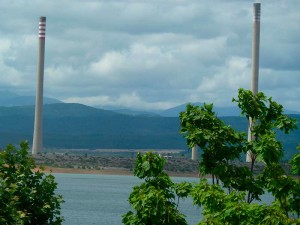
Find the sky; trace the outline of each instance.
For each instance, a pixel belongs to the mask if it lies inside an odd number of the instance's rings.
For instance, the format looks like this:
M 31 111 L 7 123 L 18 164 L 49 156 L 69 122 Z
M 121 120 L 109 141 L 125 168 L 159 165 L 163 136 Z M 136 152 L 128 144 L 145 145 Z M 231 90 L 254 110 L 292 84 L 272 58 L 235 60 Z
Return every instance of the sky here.
M 250 89 L 252 46 L 253 3 L 259 1 L 243 0 L 63 0 L 42 1 L 38 0 L 1 0 L 0 5 L 0 90 L 14 92 L 21 95 L 35 95 L 36 90 L 38 43 L 38 22 L 40 16 L 47 16 L 44 85 L 44 95 L 68 102 L 75 102 L 93 106 L 125 108 L 144 110 L 162 110 L 189 102 L 212 102 L 217 106 L 235 106 L 231 101 L 236 96 L 239 88 Z M 300 111 L 300 0 L 261 0 L 261 20 L 259 90 L 263 92 L 288 109 Z

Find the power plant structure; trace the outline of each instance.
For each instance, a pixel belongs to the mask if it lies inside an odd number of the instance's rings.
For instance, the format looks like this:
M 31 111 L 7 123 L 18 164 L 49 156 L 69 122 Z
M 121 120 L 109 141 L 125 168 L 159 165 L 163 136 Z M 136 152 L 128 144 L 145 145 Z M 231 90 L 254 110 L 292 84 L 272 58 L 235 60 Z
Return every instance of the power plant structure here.
M 33 141 L 32 150 L 32 154 L 36 154 L 42 151 L 43 149 L 43 93 L 44 71 L 44 67 L 45 45 L 46 23 L 46 17 L 40 17 L 39 24 L 39 36 L 38 34 L 39 39 L 38 60 L 37 77 L 36 98 L 35 112 L 34 127 Z
M 260 38 L 260 24 L 261 8 L 261 4 L 259 3 L 254 3 L 253 6 L 253 15 L 254 13 L 253 22 L 253 27 L 252 48 L 252 63 L 251 84 L 251 90 L 254 95 L 257 95 L 258 91 L 259 70 L 259 58 Z M 250 142 L 254 138 L 252 134 L 252 128 L 255 122 L 251 119 L 253 118 L 249 118 L 248 137 L 248 141 Z M 248 150 L 246 157 L 246 162 L 252 162 L 252 156 L 251 158 L 252 152 Z
M 192 155 L 191 159 L 195 161 L 198 160 L 198 149 L 197 145 L 194 145 L 193 149 L 192 147 Z

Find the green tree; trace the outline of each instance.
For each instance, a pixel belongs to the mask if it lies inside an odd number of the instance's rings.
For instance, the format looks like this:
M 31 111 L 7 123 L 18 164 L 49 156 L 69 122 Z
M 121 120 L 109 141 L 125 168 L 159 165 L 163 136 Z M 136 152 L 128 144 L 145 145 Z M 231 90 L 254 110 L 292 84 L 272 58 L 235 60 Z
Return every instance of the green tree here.
M 45 175 L 40 168 L 37 172 L 33 172 L 36 167 L 35 163 L 28 153 L 29 147 L 28 142 L 21 142 L 20 147 L 18 150 L 12 145 L 8 145 L 4 150 L 0 152 L 0 224 L 25 225 L 44 225 L 49 224 L 54 225 L 58 225 L 62 223 L 63 219 L 60 214 L 60 205 L 63 201 L 62 196 L 56 195 L 55 191 L 57 187 L 57 183 L 52 175 Z
M 298 154 L 295 154 L 291 161 L 291 163 L 290 161 L 292 167 L 291 168 L 293 174 L 296 175 L 300 176 L 300 153 L 296 153 Z M 297 148 L 300 152 L 300 143 L 299 146 Z
M 217 225 L 221 224 L 244 225 L 258 225 L 291 224 L 295 224 L 296 221 L 287 217 L 283 211 L 279 209 L 278 205 L 275 202 L 271 205 L 252 203 L 250 204 L 245 201 L 245 192 L 233 191 L 227 193 L 221 186 L 216 184 L 214 185 L 209 184 L 206 179 L 201 179 L 200 183 L 196 185 L 192 188 L 191 195 L 194 200 L 195 205 L 203 206 L 203 211 L 204 219 L 198 225 L 212 224 Z
M 204 180 L 192 189 L 191 194 L 196 204 L 204 207 L 203 213 L 205 217 L 201 224 L 291 224 L 295 222 L 294 217 L 299 217 L 300 203 L 300 197 L 299 180 L 293 178 L 286 174 L 279 162 L 283 155 L 283 146 L 276 138 L 276 132 L 280 130 L 287 133 L 296 128 L 296 121 L 283 113 L 283 107 L 260 92 L 254 96 L 251 91 L 239 89 L 238 98 L 233 100 L 240 108 L 242 113 L 249 121 L 250 117 L 254 122 L 251 128 L 253 139 L 248 141 L 245 133 L 238 132 L 226 124 L 214 113 L 212 104 L 200 107 L 188 105 L 186 111 L 180 114 L 181 132 L 187 138 L 187 142 L 190 147 L 197 145 L 203 149 L 199 170 L 201 174 L 213 174 L 213 184 L 209 184 Z M 265 189 L 275 197 L 275 201 L 269 206 L 264 205 L 250 204 L 253 200 L 259 200 Z M 234 162 L 241 161 L 240 157 L 247 151 L 251 151 L 252 162 L 250 166 L 239 166 Z M 261 175 L 254 176 L 253 172 L 254 164 L 258 160 L 266 165 Z M 291 162 L 293 171 L 299 174 L 299 155 L 296 155 Z M 225 192 L 224 187 L 228 189 L 228 193 Z M 271 221 L 280 221 L 275 223 Z
M 144 154 L 138 153 L 136 160 L 134 175 L 141 179 L 145 179 L 145 182 L 138 186 L 133 187 L 133 190 L 129 197 L 129 202 L 134 210 L 124 214 L 122 222 L 126 225 L 188 225 L 184 217 L 185 217 L 177 208 L 180 197 L 187 197 L 190 189 L 192 185 L 185 182 L 178 184 L 174 184 L 163 170 L 165 159 L 156 154 L 151 152 Z M 176 204 L 176 195 L 178 199 Z
M 213 178 L 213 183 L 215 183 L 215 176 L 217 184 L 220 177 L 226 186 L 230 185 L 230 180 L 226 180 L 227 176 L 224 176 L 224 170 L 231 170 L 232 173 L 242 173 L 246 175 L 243 170 L 237 171 L 233 170 L 239 170 L 239 168 L 234 168 L 228 163 L 230 162 L 238 157 L 241 153 L 245 151 L 244 145 L 245 141 L 244 137 L 244 133 L 237 132 L 232 128 L 224 123 L 221 119 L 217 118 L 213 110 L 213 104 L 204 104 L 203 107 L 195 106 L 188 104 L 185 112 L 180 113 L 181 127 L 181 131 L 187 139 L 188 145 L 190 147 L 197 145 L 203 149 L 202 159 L 199 170 L 201 174 L 212 174 Z

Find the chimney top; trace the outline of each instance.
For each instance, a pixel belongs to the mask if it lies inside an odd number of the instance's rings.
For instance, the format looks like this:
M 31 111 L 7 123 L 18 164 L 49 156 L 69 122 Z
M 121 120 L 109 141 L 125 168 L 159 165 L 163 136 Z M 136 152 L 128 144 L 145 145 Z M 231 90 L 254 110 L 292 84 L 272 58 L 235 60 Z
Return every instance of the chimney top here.
M 253 18 L 256 23 L 256 21 L 258 22 L 260 21 L 261 9 L 261 3 L 254 3 L 253 6 L 253 10 L 254 18 Z

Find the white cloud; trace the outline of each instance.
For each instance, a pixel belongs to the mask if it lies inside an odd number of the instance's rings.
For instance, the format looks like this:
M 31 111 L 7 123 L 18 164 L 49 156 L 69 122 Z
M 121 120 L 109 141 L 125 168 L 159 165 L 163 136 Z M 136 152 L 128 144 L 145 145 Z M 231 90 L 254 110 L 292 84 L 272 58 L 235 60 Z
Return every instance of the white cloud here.
M 228 59 L 224 64 L 217 67 L 212 74 L 203 77 L 200 84 L 197 88 L 197 94 L 196 92 L 191 95 L 192 102 L 198 101 L 213 102 L 220 106 L 231 104 L 232 97 L 236 95 L 238 89 L 241 87 L 249 89 L 250 73 L 250 62 L 248 58 L 237 57 L 233 57 Z
M 0 16 L 0 68 L 1 88 L 22 93 L 35 93 L 36 70 L 38 41 L 37 34 L 39 16 L 47 16 L 47 27 L 45 69 L 45 94 L 68 101 L 76 101 L 91 105 L 101 102 L 105 104 L 139 108 L 164 108 L 190 101 L 204 101 L 226 106 L 236 94 L 239 87 L 250 88 L 252 31 L 252 2 L 231 0 L 227 1 L 219 0 L 210 1 L 198 0 L 184 1 L 180 0 L 152 1 L 140 0 L 88 1 L 62 1 L 56 0 L 45 2 L 35 0 L 31 1 L 17 0 L 13 2 L 3 0 L 0 4 L 2 12 Z M 267 1 L 262 1 L 260 76 L 259 89 L 273 96 L 282 103 L 300 111 L 300 104 L 297 100 L 300 96 L 298 85 L 300 49 L 299 39 L 300 1 L 296 0 L 284 1 Z
M 72 66 L 61 65 L 63 66 L 53 67 L 47 67 L 45 70 L 45 82 L 51 86 L 54 85 L 64 85 L 62 84 L 68 85 L 74 81 L 71 77 L 75 77 L 79 76 L 77 74 L 78 72 L 73 69 Z
M 1 53 L 0 57 L 4 54 L 10 49 L 11 45 L 11 41 L 8 39 L 0 39 L 0 55 Z
M 149 70 L 156 69 L 167 64 L 171 64 L 174 58 L 171 52 L 162 48 L 158 46 L 147 46 L 141 43 L 137 43 L 130 46 L 129 50 L 119 51 L 120 52 L 113 51 L 105 53 L 103 57 L 99 61 L 92 63 L 90 67 L 90 71 L 99 76 L 106 76 L 112 74 L 120 73 L 141 72 L 145 70 Z
M 142 110 L 156 110 L 167 109 L 174 106 L 175 105 L 169 102 L 146 102 L 141 99 L 135 92 L 128 94 L 120 94 L 122 95 L 116 97 L 104 96 L 79 97 L 73 97 L 62 100 L 67 103 L 79 103 L 88 105 L 92 106 L 105 107 L 109 106 L 112 107 L 118 107 L 123 106 L 121 107 L 128 108 Z
M 9 65 L 11 60 L 12 61 L 16 58 L 10 52 L 12 48 L 12 44 L 10 40 L 8 39 L 0 39 L 0 67 L 1 83 L 0 87 L 10 86 L 15 87 L 19 87 L 22 83 L 22 77 L 21 75 L 13 66 Z

